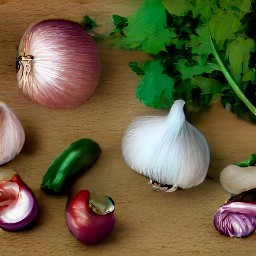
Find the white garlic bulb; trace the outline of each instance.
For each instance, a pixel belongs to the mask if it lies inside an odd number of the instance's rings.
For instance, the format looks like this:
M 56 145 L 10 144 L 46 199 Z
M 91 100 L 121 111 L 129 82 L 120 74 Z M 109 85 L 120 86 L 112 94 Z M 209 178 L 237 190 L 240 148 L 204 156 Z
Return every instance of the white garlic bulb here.
M 157 116 L 150 116 L 140 117 L 134 120 L 128 127 L 124 135 L 122 142 L 122 153 L 125 161 L 128 166 L 139 173 L 146 176 L 155 181 L 163 185 L 168 185 L 172 186 L 172 191 L 179 187 L 184 189 L 196 186 L 204 181 L 207 174 L 210 160 L 210 152 L 208 144 L 205 138 L 200 131 L 188 122 L 186 120 L 183 109 L 185 102 L 182 100 L 177 100 L 174 103 L 167 117 Z
M 1 165 L 8 162 L 14 158 L 21 150 L 24 144 L 25 140 L 25 133 L 23 128 L 19 120 L 16 116 L 6 104 L 2 103 L 0 103 L 0 128 L 1 126 L 0 133 L 0 165 Z

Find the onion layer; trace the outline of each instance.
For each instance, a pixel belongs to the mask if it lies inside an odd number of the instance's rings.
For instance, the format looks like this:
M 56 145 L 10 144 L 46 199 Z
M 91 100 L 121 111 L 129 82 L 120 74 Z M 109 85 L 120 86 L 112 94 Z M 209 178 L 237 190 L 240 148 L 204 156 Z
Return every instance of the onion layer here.
M 18 51 L 17 65 L 18 71 L 17 78 L 19 87 L 34 101 L 51 108 L 69 108 L 78 106 L 84 103 L 94 92 L 99 80 L 100 72 L 100 62 L 98 50 L 95 42 L 84 30 L 79 24 L 68 20 L 57 19 L 55 20 L 44 20 L 32 26 L 26 31 L 21 40 Z
M 1 169 L 0 172 L 0 228 L 9 231 L 14 231 L 23 229 L 33 222 L 37 215 L 38 211 L 38 204 L 36 198 L 31 190 L 22 180 L 18 174 L 11 170 L 7 169 Z

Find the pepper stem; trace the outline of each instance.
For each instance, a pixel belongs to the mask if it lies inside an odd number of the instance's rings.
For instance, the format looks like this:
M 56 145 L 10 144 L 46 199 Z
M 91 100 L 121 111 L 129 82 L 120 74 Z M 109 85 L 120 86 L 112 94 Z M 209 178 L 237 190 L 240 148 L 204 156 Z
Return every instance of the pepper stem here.
M 93 212 L 99 215 L 105 215 L 114 211 L 115 207 L 114 202 L 111 197 L 95 194 L 96 193 L 92 193 L 90 196 L 89 202 L 89 206 Z

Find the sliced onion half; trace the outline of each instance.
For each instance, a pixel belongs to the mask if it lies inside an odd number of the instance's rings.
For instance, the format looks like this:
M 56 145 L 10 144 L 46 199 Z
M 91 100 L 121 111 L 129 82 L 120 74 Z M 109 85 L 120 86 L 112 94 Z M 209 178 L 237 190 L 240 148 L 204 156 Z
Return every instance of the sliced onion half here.
M 22 180 L 18 174 L 13 171 L 9 169 L 0 169 L 0 227 L 5 230 L 10 231 L 14 231 L 23 229 L 33 222 L 37 215 L 38 211 L 38 204 L 35 196 L 31 190 Z

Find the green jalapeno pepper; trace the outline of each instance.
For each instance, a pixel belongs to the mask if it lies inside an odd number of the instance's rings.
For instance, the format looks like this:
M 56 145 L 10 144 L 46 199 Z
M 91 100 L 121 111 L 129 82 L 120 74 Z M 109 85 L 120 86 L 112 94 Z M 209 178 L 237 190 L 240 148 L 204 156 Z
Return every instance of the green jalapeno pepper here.
M 42 180 L 41 187 L 45 192 L 50 193 L 56 194 L 63 193 L 67 192 L 70 185 L 70 181 L 74 178 L 84 170 L 90 167 L 97 159 L 100 154 L 101 150 L 100 146 L 94 141 L 90 139 L 81 139 L 74 142 L 67 147 L 50 165 Z

